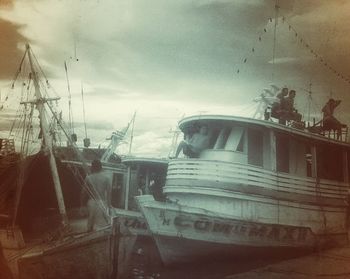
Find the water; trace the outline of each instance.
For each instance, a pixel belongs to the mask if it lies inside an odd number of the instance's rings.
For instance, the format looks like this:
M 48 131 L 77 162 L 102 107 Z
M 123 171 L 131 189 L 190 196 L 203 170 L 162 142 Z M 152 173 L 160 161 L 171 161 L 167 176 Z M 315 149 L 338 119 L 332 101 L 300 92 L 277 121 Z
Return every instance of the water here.
M 222 279 L 230 275 L 249 271 L 250 270 L 258 268 L 286 259 L 294 257 L 293 255 L 285 255 L 281 257 L 272 259 L 268 257 L 258 259 L 250 260 L 229 259 L 223 260 L 216 260 L 215 257 L 212 261 L 200 262 L 191 264 L 179 265 L 167 267 L 162 264 L 160 257 L 154 242 L 151 238 L 143 237 L 139 237 L 135 244 L 127 269 L 127 278 L 138 279 L 184 279 L 188 278 L 195 279 Z

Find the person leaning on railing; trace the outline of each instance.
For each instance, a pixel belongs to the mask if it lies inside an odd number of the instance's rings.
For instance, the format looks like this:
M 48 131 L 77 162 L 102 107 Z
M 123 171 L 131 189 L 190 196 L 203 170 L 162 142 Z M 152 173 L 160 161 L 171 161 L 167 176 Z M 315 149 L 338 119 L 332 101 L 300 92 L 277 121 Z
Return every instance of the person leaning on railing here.
M 331 98 L 322 109 L 323 115 L 323 126 L 324 130 L 335 130 L 339 134 L 341 133 L 341 129 L 343 125 L 333 116 L 335 108 L 341 103 L 341 100 L 335 100 L 332 98 Z
M 194 133 L 190 139 L 181 141 L 176 151 L 175 157 L 176 159 L 179 155 L 182 150 L 184 152 L 183 153 L 191 158 L 197 158 L 202 150 L 208 148 L 209 144 L 208 128 L 206 125 L 202 125 L 200 128 L 199 132 Z

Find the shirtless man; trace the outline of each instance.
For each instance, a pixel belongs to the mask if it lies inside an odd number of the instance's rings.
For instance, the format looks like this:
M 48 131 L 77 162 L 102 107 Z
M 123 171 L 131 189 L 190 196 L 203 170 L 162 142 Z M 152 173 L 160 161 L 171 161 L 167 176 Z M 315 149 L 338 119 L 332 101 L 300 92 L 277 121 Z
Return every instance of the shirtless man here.
M 193 134 L 193 136 L 188 140 L 181 141 L 181 142 L 178 147 L 175 156 L 175 158 L 177 158 L 182 150 L 185 155 L 186 155 L 192 158 L 198 157 L 201 151 L 209 147 L 208 127 L 204 125 L 202 127 L 201 125 L 199 132 Z
M 85 181 L 87 185 L 93 193 L 95 197 L 90 197 L 87 203 L 88 213 L 88 222 L 87 227 L 88 231 L 92 231 L 95 225 L 99 225 L 101 226 L 106 225 L 110 222 L 107 219 L 107 215 L 108 213 L 103 210 L 106 207 L 108 210 L 111 206 L 111 182 L 109 178 L 105 174 L 102 169 L 101 161 L 97 160 L 94 160 L 91 165 L 91 174 L 86 177 Z

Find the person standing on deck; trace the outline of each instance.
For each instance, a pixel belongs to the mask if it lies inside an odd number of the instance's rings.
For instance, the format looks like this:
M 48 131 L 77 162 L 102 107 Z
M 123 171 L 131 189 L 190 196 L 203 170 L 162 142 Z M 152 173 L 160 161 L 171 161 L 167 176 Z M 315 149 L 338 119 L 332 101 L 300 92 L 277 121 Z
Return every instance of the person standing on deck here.
M 341 133 L 341 129 L 343 125 L 333 116 L 335 108 L 341 103 L 341 100 L 335 100 L 332 98 L 331 98 L 322 109 L 323 115 L 323 126 L 325 130 L 333 130 L 337 131 L 338 135 Z
M 183 151 L 183 153 L 191 158 L 197 158 L 202 150 L 208 148 L 209 144 L 208 128 L 206 125 L 202 125 L 200 128 L 199 132 L 193 134 L 193 135 L 190 139 L 186 141 L 186 140 L 182 141 L 179 145 L 176 152 L 175 157 L 176 158 L 178 157 L 181 151 Z
M 280 118 L 283 110 L 285 106 L 285 100 L 288 94 L 288 89 L 289 88 L 285 87 L 281 90 L 281 92 L 276 95 L 276 98 L 279 100 L 272 104 L 271 111 L 271 116 L 275 118 Z
M 85 178 L 85 182 L 87 186 L 92 194 L 87 202 L 88 215 L 87 230 L 92 231 L 95 225 L 98 226 L 103 226 L 109 223 L 108 215 L 111 204 L 111 190 L 112 188 L 111 181 L 103 171 L 101 162 L 98 160 L 93 160 L 91 166 L 91 174 Z

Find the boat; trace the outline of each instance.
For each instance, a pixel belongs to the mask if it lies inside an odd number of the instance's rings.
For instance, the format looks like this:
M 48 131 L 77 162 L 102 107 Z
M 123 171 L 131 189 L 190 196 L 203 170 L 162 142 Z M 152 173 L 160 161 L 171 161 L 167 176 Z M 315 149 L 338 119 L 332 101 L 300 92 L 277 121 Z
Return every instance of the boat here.
M 53 97 L 49 95 L 51 86 L 48 80 L 43 80 L 44 74 L 28 43 L 12 87 L 19 85 L 22 91 L 21 103 L 22 107 L 20 121 L 12 126 L 19 128 L 14 137 L 1 140 L 1 154 L 0 158 L 1 172 L 1 201 L 1 217 L 0 238 L 4 253 L 15 278 L 107 278 L 115 274 L 114 250 L 116 246 L 111 224 L 106 223 L 90 233 L 86 231 L 86 218 L 79 213 L 81 189 L 85 187 L 84 176 L 88 172 L 89 162 L 79 150 L 62 121 L 61 114 L 57 110 L 56 102 L 60 99 L 57 95 Z M 125 168 L 120 163 L 107 161 L 104 165 L 105 171 L 111 175 L 116 181 L 123 178 Z M 61 149 L 55 147 L 60 144 L 58 129 L 65 134 L 63 138 L 68 141 L 69 147 Z M 73 158 L 61 156 L 62 154 L 75 156 L 74 163 L 67 162 Z M 16 142 L 20 139 L 20 151 L 16 151 Z M 108 154 L 107 160 L 111 154 L 111 150 L 106 150 L 100 154 Z M 20 82 L 16 78 L 24 78 Z M 39 118 L 39 123 L 34 121 Z
M 125 184 L 119 195 L 124 197 L 120 207 L 114 206 L 112 214 L 114 217 L 112 223 L 113 229 L 116 233 L 118 241 L 117 258 L 118 274 L 118 278 L 130 278 L 134 276 L 150 276 L 157 273 L 161 262 L 160 256 L 144 217 L 140 211 L 135 201 L 136 196 L 150 195 L 157 201 L 164 201 L 163 189 L 169 159 L 145 157 L 128 156 L 122 158 L 122 162 L 127 168 L 124 180 Z
M 309 127 L 303 123 L 289 119 L 286 124 L 274 118 L 262 119 L 220 115 L 196 115 L 182 119 L 178 124 L 186 139 L 202 126 L 208 127 L 209 146 L 200 152 L 199 156 L 173 159 L 169 162 L 164 191 L 166 202 L 157 201 L 151 196 L 141 196 L 136 198 L 156 243 L 164 263 L 168 265 L 221 257 L 264 257 L 289 253 L 297 254 L 348 243 L 347 227 L 350 153 L 350 145 L 347 141 L 347 127 L 343 124 L 341 134 L 322 129 L 314 129 L 316 124 Z

